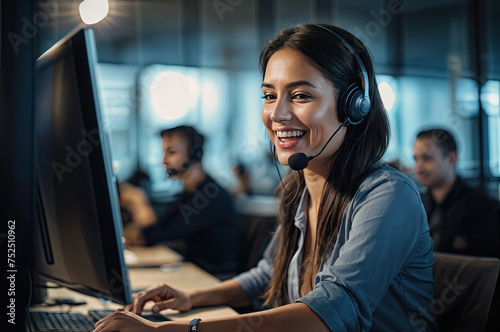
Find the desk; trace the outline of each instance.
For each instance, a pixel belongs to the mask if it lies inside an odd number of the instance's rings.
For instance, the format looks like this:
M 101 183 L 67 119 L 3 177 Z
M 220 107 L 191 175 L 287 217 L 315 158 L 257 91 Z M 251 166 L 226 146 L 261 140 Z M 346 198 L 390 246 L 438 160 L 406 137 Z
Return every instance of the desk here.
M 182 289 L 204 288 L 218 284 L 219 280 L 192 263 L 188 262 L 181 262 L 182 257 L 171 249 L 159 246 L 160 247 L 129 247 L 129 250 L 136 256 L 138 260 L 134 265 L 162 265 L 166 264 L 172 266 L 172 269 L 164 268 L 163 270 L 157 267 L 143 268 L 129 267 L 129 279 L 132 290 L 147 288 L 159 283 L 165 283 L 175 288 Z M 78 312 L 86 314 L 88 310 L 101 310 L 103 309 L 114 310 L 122 306 L 110 302 L 105 305 L 99 300 L 95 298 L 77 293 L 64 288 L 59 288 L 55 289 L 48 289 L 48 298 L 70 298 L 76 301 L 85 301 L 87 305 L 71 307 L 71 312 Z M 234 316 L 239 315 L 231 307 L 225 306 L 198 308 L 182 313 L 175 310 L 166 310 L 161 313 L 173 320 L 188 320 L 199 317 L 204 319 Z M 67 310 L 66 305 L 53 307 L 35 307 L 31 311 L 46 311 L 59 312 Z M 145 309 L 150 309 L 153 303 L 151 302 L 146 305 Z
M 129 268 L 141 267 L 150 266 L 156 266 L 174 264 L 180 263 L 183 259 L 181 255 L 167 247 L 163 246 L 159 246 L 149 247 L 135 245 L 133 246 L 129 246 L 125 252 L 125 261 Z

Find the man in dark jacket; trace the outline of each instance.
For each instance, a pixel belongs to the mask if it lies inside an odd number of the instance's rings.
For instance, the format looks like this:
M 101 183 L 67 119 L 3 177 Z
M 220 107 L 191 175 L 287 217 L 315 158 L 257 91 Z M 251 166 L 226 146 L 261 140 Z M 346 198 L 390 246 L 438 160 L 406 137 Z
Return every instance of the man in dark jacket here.
M 431 129 L 418 133 L 414 146 L 414 157 L 416 162 L 414 171 L 422 185 L 426 187 L 427 191 L 422 193 L 422 199 L 427 213 L 431 235 L 435 243 L 435 251 L 480 256 L 497 256 L 499 252 L 499 228 L 497 211 L 493 201 L 478 191 L 469 187 L 456 173 L 455 167 L 458 159 L 456 142 L 453 137 L 448 131 L 441 129 Z
M 186 247 L 184 253 L 187 259 L 195 263 L 207 271 L 213 273 L 233 272 L 237 270 L 240 235 L 240 228 L 230 194 L 208 175 L 204 171 L 201 164 L 203 152 L 203 136 L 190 126 L 181 126 L 165 130 L 161 133 L 164 153 L 163 162 L 166 171 L 171 178 L 183 180 L 184 190 L 170 206 L 167 212 L 160 217 L 156 217 L 144 194 L 133 193 L 130 185 L 120 186 L 122 205 L 126 206 L 131 212 L 133 221 L 125 227 L 125 234 L 128 243 L 142 243 L 148 245 L 152 245 L 170 240 L 183 240 Z

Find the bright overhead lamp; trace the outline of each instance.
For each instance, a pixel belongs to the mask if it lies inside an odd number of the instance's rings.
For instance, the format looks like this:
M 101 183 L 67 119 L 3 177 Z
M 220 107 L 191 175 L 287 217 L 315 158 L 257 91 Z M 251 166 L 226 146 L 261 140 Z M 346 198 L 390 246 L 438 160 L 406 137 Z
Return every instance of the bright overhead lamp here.
M 109 4 L 108 0 L 85 0 L 79 4 L 79 10 L 82 21 L 88 25 L 96 24 L 106 17 L 109 11 Z

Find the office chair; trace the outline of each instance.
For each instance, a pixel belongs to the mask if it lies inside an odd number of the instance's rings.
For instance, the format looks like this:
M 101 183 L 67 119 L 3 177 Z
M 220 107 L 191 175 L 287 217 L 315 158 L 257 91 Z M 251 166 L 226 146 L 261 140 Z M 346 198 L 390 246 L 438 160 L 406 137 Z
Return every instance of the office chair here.
M 263 217 L 244 215 L 239 215 L 242 225 L 242 233 L 239 258 L 239 264 L 238 271 L 239 273 L 244 272 L 256 266 L 259 260 L 261 259 L 265 249 L 269 243 L 276 225 L 276 217 Z
M 500 331 L 500 273 L 498 276 L 496 288 L 494 294 L 486 327 L 486 331 Z M 499 232 L 498 235 L 498 241 L 500 244 L 500 202 L 497 200 L 493 200 L 494 204 L 495 204 L 497 209 L 498 225 Z M 500 258 L 500 249 L 496 256 Z
M 434 299 L 436 304 L 433 310 L 433 315 L 441 331 L 485 331 L 486 324 L 499 274 L 500 262 L 497 258 L 478 257 L 434 252 L 435 263 L 434 268 Z

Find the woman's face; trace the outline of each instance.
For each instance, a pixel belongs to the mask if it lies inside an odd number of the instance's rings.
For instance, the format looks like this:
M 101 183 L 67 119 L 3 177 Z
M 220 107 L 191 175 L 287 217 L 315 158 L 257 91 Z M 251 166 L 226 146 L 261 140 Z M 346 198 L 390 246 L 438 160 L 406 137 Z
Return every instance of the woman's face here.
M 272 141 L 276 147 L 277 155 L 281 164 L 288 165 L 288 159 L 293 153 L 302 152 L 309 156 L 317 154 L 328 140 L 333 133 L 341 124 L 337 115 L 337 98 L 332 84 L 310 62 L 307 57 L 298 51 L 290 49 L 282 49 L 272 55 L 267 65 L 262 86 L 264 97 L 264 104 L 262 112 L 262 120 Z M 344 127 L 339 131 L 321 154 L 310 162 L 307 169 L 318 171 L 327 170 L 329 166 L 326 160 L 331 158 L 338 150 L 344 139 L 346 128 Z

